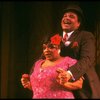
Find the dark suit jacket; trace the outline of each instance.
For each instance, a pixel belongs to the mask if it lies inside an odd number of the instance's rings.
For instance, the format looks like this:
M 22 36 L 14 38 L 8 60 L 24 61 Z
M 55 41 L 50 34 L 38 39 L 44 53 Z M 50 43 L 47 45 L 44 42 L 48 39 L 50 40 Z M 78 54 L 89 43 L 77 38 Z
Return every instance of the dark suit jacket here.
M 72 73 L 74 77 L 76 80 L 80 78 L 78 77 L 84 76 L 85 80 L 84 79 L 83 87 L 82 89 L 77 91 L 77 93 L 75 90 L 75 94 L 76 98 L 100 98 L 100 81 L 96 73 L 95 68 L 95 57 L 96 59 L 95 55 L 96 51 L 95 44 L 95 39 L 92 33 L 90 32 L 84 31 L 80 31 L 76 30 L 71 36 L 71 37 L 67 40 L 71 42 L 68 46 L 64 46 L 63 44 L 61 51 L 61 55 L 64 56 L 69 56 L 78 60 L 78 62 L 73 66 L 68 69 L 72 72 Z

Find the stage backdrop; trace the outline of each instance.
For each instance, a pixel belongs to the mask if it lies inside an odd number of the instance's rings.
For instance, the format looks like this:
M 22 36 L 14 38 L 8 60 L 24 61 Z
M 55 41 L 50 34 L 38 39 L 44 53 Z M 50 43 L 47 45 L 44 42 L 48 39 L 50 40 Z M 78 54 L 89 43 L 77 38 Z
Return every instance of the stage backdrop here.
M 32 66 L 34 62 L 38 58 L 42 51 L 41 46 L 41 42 L 46 33 L 56 33 L 60 31 L 61 31 L 60 23 L 62 15 L 62 9 L 66 7 L 69 2 L 67 1 L 54 1 L 56 2 L 50 1 L 45 2 L 47 1 L 39 2 L 41 1 L 33 2 L 21 2 L 23 1 L 17 2 L 11 2 L 3 1 L 5 2 L 0 2 L 0 75 L 0 98 L 31 98 L 32 94 L 30 90 L 29 92 L 28 90 L 23 88 L 20 81 L 22 73 L 29 73 Z M 100 19 L 99 21 L 100 15 L 100 2 L 74 2 L 79 4 L 81 4 L 80 5 L 84 12 L 86 19 L 86 24 L 85 22 L 86 30 L 93 32 L 96 38 L 97 55 L 96 59 L 97 63 L 96 69 L 98 73 L 99 77 L 100 75 L 100 45 Z

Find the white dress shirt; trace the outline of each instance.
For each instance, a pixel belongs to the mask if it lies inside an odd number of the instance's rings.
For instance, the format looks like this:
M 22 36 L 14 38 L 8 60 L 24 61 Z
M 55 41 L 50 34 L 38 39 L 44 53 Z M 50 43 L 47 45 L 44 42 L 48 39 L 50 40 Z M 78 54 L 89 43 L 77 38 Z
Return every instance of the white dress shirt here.
M 74 31 L 70 31 L 72 32 L 67 33 L 67 40 L 68 40 Z M 73 81 L 75 81 L 75 79 L 72 74 L 70 70 L 66 71 L 71 75 Z M 70 41 L 66 41 L 65 44 L 67 47 L 70 43 Z M 63 38 L 65 36 L 66 32 L 64 30 L 63 33 Z
M 74 31 L 70 31 L 72 32 L 67 33 L 68 37 L 67 39 L 69 39 L 71 35 Z M 66 33 L 67 32 L 63 31 L 63 38 L 64 36 Z

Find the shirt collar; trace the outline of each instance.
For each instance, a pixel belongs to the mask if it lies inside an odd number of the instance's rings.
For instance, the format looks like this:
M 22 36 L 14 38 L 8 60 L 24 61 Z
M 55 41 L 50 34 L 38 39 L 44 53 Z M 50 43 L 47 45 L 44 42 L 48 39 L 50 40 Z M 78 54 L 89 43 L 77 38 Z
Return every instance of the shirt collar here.
M 74 31 L 69 32 L 67 33 L 68 37 L 69 38 Z M 63 31 L 63 38 L 64 36 L 66 33 L 67 32 Z

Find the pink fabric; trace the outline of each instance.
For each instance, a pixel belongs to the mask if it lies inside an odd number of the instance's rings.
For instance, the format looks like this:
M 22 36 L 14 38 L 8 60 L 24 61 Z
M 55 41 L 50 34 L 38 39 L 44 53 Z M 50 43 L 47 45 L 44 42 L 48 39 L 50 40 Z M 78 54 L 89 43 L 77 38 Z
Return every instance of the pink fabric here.
M 52 99 L 57 98 L 70 98 L 68 99 L 72 98 L 70 99 L 74 98 L 74 97 L 71 91 L 69 91 L 63 87 L 59 85 L 56 81 L 56 79 L 55 79 L 57 74 L 56 69 L 59 68 L 68 69 L 68 67 L 69 67 L 76 63 L 76 60 L 74 59 L 68 58 L 70 57 L 65 57 L 64 60 L 55 66 L 50 67 L 52 66 L 50 66 L 46 68 L 43 70 L 40 68 L 41 64 L 45 61 L 44 60 L 40 60 L 36 62 L 34 68 L 34 72 L 31 74 L 30 79 L 32 87 L 33 93 L 33 98 L 52 98 L 50 99 L 54 98 Z

